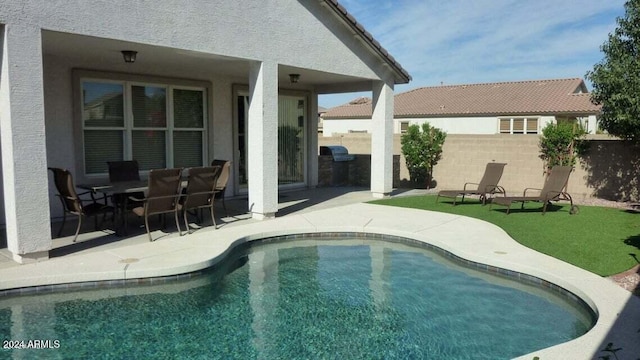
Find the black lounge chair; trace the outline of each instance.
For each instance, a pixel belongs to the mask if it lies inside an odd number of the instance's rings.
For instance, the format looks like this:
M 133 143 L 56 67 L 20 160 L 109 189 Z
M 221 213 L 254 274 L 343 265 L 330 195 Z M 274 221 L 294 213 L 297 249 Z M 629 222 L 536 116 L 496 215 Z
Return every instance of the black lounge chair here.
M 462 196 L 461 202 L 463 202 L 466 195 L 478 195 L 483 204 L 486 204 L 487 198 L 488 195 L 499 194 L 505 194 L 505 189 L 498 184 L 502 176 L 506 163 L 497 163 L 491 162 L 486 165 L 485 171 L 483 176 L 479 183 L 473 183 L 469 182 L 465 183 L 463 189 L 459 190 L 443 190 L 438 193 L 436 200 L 437 203 L 439 196 L 453 198 L 453 205 L 455 205 L 458 196 Z
M 566 186 L 573 167 L 569 166 L 554 166 L 547 178 L 542 189 L 534 188 L 526 188 L 523 192 L 523 196 L 500 197 L 493 199 L 491 205 L 495 204 L 507 206 L 506 214 L 509 215 L 511 204 L 517 202 L 521 202 L 521 209 L 524 209 L 524 203 L 534 201 L 543 203 L 542 214 L 544 215 L 548 205 L 552 201 L 568 200 L 571 206 L 569 213 L 575 215 L 578 211 L 578 207 L 574 205 L 571 197 L 569 193 L 565 191 Z M 533 190 L 539 193 L 536 195 L 526 195 Z

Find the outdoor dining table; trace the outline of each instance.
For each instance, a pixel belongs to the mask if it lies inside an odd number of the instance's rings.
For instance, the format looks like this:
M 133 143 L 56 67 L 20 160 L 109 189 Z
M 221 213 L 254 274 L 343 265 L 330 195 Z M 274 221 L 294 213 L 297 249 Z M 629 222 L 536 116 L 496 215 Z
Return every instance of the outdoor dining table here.
M 136 180 L 134 181 L 126 181 L 103 184 L 80 184 L 76 187 L 83 189 L 92 191 L 94 193 L 100 193 L 110 197 L 116 194 L 131 194 L 145 192 L 148 190 L 148 180 Z M 115 208 L 120 222 L 123 226 L 123 233 L 125 236 L 127 232 L 126 209 L 127 211 L 128 196 L 124 196 L 124 201 L 120 202 L 120 206 Z M 121 235 L 118 231 L 118 226 L 116 223 L 116 234 Z
M 125 181 L 109 183 L 87 184 L 80 184 L 76 187 L 83 189 L 92 191 L 94 193 L 101 193 L 106 196 L 110 197 L 116 194 L 133 194 L 142 192 L 146 193 L 148 189 L 148 180 L 136 180 L 132 181 Z M 127 235 L 127 219 L 126 215 L 129 196 L 124 196 L 124 201 L 120 202 L 119 207 L 116 207 L 116 212 L 118 213 L 119 221 L 122 225 L 122 233 L 118 232 L 118 225 L 115 225 L 116 229 L 115 230 L 117 235 Z M 182 189 L 186 187 L 188 181 L 183 178 L 181 185 Z

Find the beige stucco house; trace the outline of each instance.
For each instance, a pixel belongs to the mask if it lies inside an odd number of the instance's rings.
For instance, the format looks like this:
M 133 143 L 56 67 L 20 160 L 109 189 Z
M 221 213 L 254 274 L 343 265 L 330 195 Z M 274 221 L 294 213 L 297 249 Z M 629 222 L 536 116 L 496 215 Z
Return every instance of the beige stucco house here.
M 143 173 L 153 168 L 203 166 L 215 158 L 233 160 L 233 172 L 227 195 L 246 194 L 253 218 L 275 217 L 279 189 L 317 185 L 317 99 L 319 94 L 359 91 L 372 91 L 372 149 L 371 192 L 376 197 L 391 192 L 393 86 L 411 81 L 408 73 L 336 0 L 252 0 L 244 1 L 200 0 L 185 2 L 161 1 L 124 1 L 8 0 L 0 3 L 0 131 L 2 162 L 2 222 L 6 227 L 8 249 L 18 263 L 46 259 L 51 246 L 51 219 L 62 215 L 47 167 L 69 168 L 78 184 L 107 180 L 106 160 L 139 160 Z M 279 144 L 293 139 L 277 139 L 281 125 L 294 128 L 299 147 L 291 160 L 298 164 L 292 171 L 279 170 Z M 123 51 L 135 51 L 135 61 L 124 62 Z
M 535 80 L 526 81 L 422 87 L 395 95 L 394 116 L 394 133 L 403 133 L 410 124 L 420 124 L 426 122 L 451 134 L 539 134 L 548 123 L 567 121 L 580 123 L 591 134 L 597 132 L 597 117 L 600 112 L 600 107 L 593 104 L 584 81 L 578 77 L 567 79 Z M 328 136 L 343 133 L 371 132 L 371 98 L 358 98 L 347 104 L 329 109 L 323 115 L 323 135 Z

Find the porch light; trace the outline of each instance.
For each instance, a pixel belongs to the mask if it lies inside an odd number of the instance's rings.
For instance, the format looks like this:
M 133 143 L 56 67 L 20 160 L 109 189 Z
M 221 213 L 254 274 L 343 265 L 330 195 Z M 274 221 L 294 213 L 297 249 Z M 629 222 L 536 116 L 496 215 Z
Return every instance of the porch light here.
M 136 59 L 137 51 L 125 50 L 121 51 L 121 52 L 126 63 L 134 63 Z
M 291 84 L 292 83 L 298 83 L 300 76 L 300 74 L 289 74 Z

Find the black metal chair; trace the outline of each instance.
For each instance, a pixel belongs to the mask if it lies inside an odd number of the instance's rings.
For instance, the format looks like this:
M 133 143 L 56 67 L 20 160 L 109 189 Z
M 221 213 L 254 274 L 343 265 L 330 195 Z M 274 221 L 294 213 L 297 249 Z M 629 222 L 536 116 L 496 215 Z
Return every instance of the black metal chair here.
M 221 167 L 221 171 L 217 183 L 215 191 L 215 199 L 221 199 L 226 216 L 228 216 L 228 212 L 226 207 L 225 198 L 225 193 L 227 185 L 230 175 L 230 171 L 231 161 L 228 160 L 214 159 L 211 164 L 213 166 L 217 166 Z
M 73 241 L 74 243 L 77 239 L 82 225 L 82 217 L 94 217 L 95 225 L 95 229 L 98 230 L 98 216 L 103 214 L 103 222 L 107 213 L 111 212 L 113 218 L 115 217 L 114 208 L 106 204 L 106 196 L 104 199 L 104 203 L 100 203 L 94 198 L 93 193 L 89 191 L 78 194 L 76 191 L 72 175 L 68 170 L 57 168 L 48 168 L 53 174 L 54 182 L 64 211 L 62 224 L 57 235 L 60 238 L 66 221 L 66 214 L 72 214 L 78 216 L 78 222 Z M 80 199 L 81 195 L 91 194 L 91 199 Z
M 140 181 L 139 168 L 139 163 L 135 160 L 126 160 L 124 161 L 108 161 L 109 182 L 113 183 L 135 181 Z M 131 198 L 144 198 L 144 192 L 135 192 L 137 193 L 123 194 L 113 194 L 111 197 L 113 205 L 121 213 L 120 216 L 124 226 L 125 232 L 127 227 L 127 211 L 131 210 L 142 205 L 141 203 L 130 199 Z
M 149 216 L 156 214 L 174 213 L 176 225 L 180 235 L 182 234 L 178 219 L 179 204 L 179 200 L 181 196 L 181 176 L 182 168 L 175 168 L 173 169 L 156 169 L 149 172 L 147 197 L 135 200 L 140 201 L 143 205 L 132 209 L 133 213 L 140 217 L 144 217 L 146 230 L 150 241 L 153 241 L 149 229 Z
M 209 208 L 212 221 L 215 228 L 218 228 L 215 220 L 214 205 L 217 184 L 221 170 L 220 166 L 189 168 L 188 182 L 181 207 L 183 214 L 185 226 L 188 232 L 190 232 L 187 217 L 190 210 L 195 210 L 196 217 L 200 220 L 198 212 L 205 208 Z

